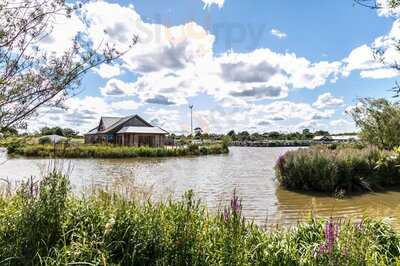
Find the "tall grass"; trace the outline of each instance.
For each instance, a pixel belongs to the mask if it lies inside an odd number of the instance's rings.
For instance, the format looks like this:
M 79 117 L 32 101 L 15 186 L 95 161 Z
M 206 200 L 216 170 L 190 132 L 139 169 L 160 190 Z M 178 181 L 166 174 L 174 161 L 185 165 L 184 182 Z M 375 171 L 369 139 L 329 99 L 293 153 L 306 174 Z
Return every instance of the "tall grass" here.
M 15 147 L 9 148 L 9 154 L 30 157 L 46 157 L 69 158 L 124 158 L 147 157 L 168 157 L 177 156 L 200 155 L 222 154 L 230 152 L 229 151 L 228 147 L 222 144 L 217 144 L 202 146 L 194 145 L 190 145 L 186 147 L 176 148 L 162 148 L 140 147 L 115 146 L 107 145 L 77 145 L 60 144 L 56 145 L 19 145 Z
M 366 219 L 360 222 L 330 220 L 326 221 L 312 219 L 308 222 L 288 230 L 277 228 L 269 231 L 243 219 L 241 201 L 235 194 L 229 204 L 221 214 L 210 214 L 189 190 L 181 200 L 155 203 L 150 201 L 143 203 L 116 195 L 100 192 L 89 197 L 77 198 L 69 194 L 68 178 L 54 171 L 37 184 L 28 183 L 21 187 L 16 195 L 0 198 L 0 265 L 7 265 L 386 265 L 400 263 L 400 236 L 384 223 Z
M 400 184 L 400 173 L 399 169 L 400 161 L 398 154 L 393 152 L 384 151 L 374 147 L 360 148 L 330 148 L 320 146 L 312 148 L 302 149 L 288 152 L 279 158 L 275 167 L 277 179 L 284 187 L 291 189 L 308 190 L 326 192 L 344 192 L 367 191 Z

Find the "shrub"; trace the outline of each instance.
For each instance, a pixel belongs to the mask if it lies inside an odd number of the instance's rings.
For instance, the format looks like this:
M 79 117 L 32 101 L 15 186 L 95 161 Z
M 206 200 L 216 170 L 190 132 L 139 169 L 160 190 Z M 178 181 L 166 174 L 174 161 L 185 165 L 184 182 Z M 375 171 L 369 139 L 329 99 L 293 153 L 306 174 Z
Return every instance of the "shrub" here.
M 50 138 L 48 137 L 41 137 L 40 139 L 39 137 L 39 141 L 38 139 L 39 144 L 43 145 L 47 144 L 51 144 L 52 143 Z
M 382 151 L 374 147 L 368 147 L 363 149 L 347 148 L 337 148 L 333 150 L 322 146 L 303 149 L 288 152 L 279 158 L 275 167 L 277 178 L 281 185 L 289 189 L 308 190 L 334 193 L 337 192 L 343 192 L 366 191 L 400 183 L 400 174 L 398 166 L 400 163 L 398 156 L 392 152 Z
M 339 222 L 333 219 L 325 220 L 312 219 L 308 222 L 289 229 L 277 229 L 266 230 L 245 219 L 242 215 L 242 207 L 240 199 L 234 194 L 229 204 L 222 213 L 209 214 L 190 190 L 180 200 L 155 203 L 150 201 L 141 202 L 104 192 L 78 197 L 69 194 L 68 178 L 56 172 L 45 177 L 38 187 L 34 182 L 27 183 L 15 195 L 0 199 L 0 265 L 7 265 L 389 265 L 398 263 L 400 255 L 399 246 L 400 236 L 384 222 L 365 219 L 355 223 L 350 220 Z
M 65 143 L 62 144 L 52 145 L 27 145 L 19 146 L 13 150 L 9 150 L 10 154 L 20 155 L 28 157 L 47 157 L 70 158 L 124 158 L 147 157 L 167 157 L 176 156 L 197 155 L 220 154 L 229 152 L 229 148 L 223 148 L 221 144 L 205 145 L 200 147 L 197 145 L 190 145 L 186 148 L 175 148 L 177 149 L 165 148 L 137 147 L 102 145 L 68 145 Z

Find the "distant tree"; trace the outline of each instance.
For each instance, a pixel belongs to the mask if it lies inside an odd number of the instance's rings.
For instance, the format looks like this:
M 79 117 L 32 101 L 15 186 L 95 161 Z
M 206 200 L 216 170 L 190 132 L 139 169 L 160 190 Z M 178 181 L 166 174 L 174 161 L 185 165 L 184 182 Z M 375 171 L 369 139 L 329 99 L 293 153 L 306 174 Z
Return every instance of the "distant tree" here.
M 318 130 L 314 132 L 314 135 L 317 136 L 328 136 L 331 134 L 327 131 L 322 130 Z
M 302 132 L 304 139 L 312 139 L 314 136 L 315 135 L 311 133 L 310 129 L 304 129 Z
M 372 144 L 377 145 L 382 148 L 391 149 L 400 145 L 400 107 L 398 104 L 392 103 L 385 99 L 361 99 L 359 104 L 349 112 L 356 124 L 361 130 L 361 135 L 363 139 Z
M 259 133 L 255 132 L 256 133 L 251 134 L 250 139 L 253 141 L 258 141 L 263 139 L 263 138 Z
M 41 47 L 41 41 L 50 35 L 60 16 L 70 18 L 72 13 L 80 9 L 80 4 L 73 5 L 65 0 L 21 0 L 17 1 L 1 1 L 0 6 L 0 127 L 26 127 L 26 120 L 34 114 L 40 106 L 61 106 L 66 98 L 76 94 L 83 76 L 89 70 L 104 63 L 110 63 L 117 59 L 134 45 L 137 41 L 137 37 L 133 35 L 131 44 L 126 47 L 125 51 L 118 51 L 112 44 L 103 43 L 102 47 L 92 47 L 90 40 L 81 34 L 76 37 L 71 47 L 61 55 L 50 53 Z
M 282 134 L 276 131 L 275 131 L 268 133 L 268 139 L 274 140 L 278 140 L 282 139 Z
M 62 129 L 62 131 L 63 134 L 62 135 L 66 137 L 73 137 L 78 135 L 79 133 L 79 132 L 74 130 L 70 128 L 66 128 Z
M 5 127 L 0 129 L 0 133 L 4 135 L 5 136 L 9 136 L 18 135 L 18 130 L 12 127 Z
M 238 133 L 237 136 L 238 140 L 243 141 L 250 140 L 250 136 L 249 132 L 245 131 Z

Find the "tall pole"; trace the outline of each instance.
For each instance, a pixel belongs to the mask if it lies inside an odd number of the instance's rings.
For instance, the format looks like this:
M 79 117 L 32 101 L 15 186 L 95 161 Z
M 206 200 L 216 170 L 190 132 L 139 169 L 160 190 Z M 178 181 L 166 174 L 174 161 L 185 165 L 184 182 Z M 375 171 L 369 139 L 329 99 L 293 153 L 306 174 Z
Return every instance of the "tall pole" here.
M 190 113 L 191 117 L 191 132 L 190 130 L 191 133 L 192 138 L 193 136 L 193 107 L 195 106 L 191 105 L 189 106 L 190 110 L 191 114 Z

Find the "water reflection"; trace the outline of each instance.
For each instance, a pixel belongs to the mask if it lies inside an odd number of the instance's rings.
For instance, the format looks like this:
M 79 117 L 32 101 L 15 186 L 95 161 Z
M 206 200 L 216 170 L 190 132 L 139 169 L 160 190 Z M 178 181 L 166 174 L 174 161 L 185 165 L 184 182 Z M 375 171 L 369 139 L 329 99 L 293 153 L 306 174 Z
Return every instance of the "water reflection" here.
M 274 179 L 274 172 L 273 167 L 278 156 L 293 148 L 256 148 L 234 147 L 229 155 L 176 158 L 148 159 L 134 159 L 96 160 L 88 159 L 64 161 L 61 166 L 65 168 L 72 166 L 70 177 L 73 188 L 76 193 L 83 193 L 82 188 L 101 186 L 109 187 L 123 192 L 129 188 L 142 188 L 143 193 L 150 193 L 154 199 L 164 199 L 171 195 L 178 198 L 189 189 L 193 189 L 211 210 L 219 210 L 230 198 L 236 187 L 244 207 L 244 215 L 260 223 L 291 225 L 308 218 L 311 212 L 318 216 L 325 217 L 361 217 L 365 214 L 376 217 L 389 217 L 396 225 L 400 218 L 400 191 L 392 191 L 385 193 L 374 193 L 338 200 L 324 195 L 290 192 L 280 188 Z M 16 182 L 22 178 L 40 175 L 47 170 L 48 160 L 19 158 L 9 160 L 0 165 L 0 178 L 7 178 L 12 181 Z

